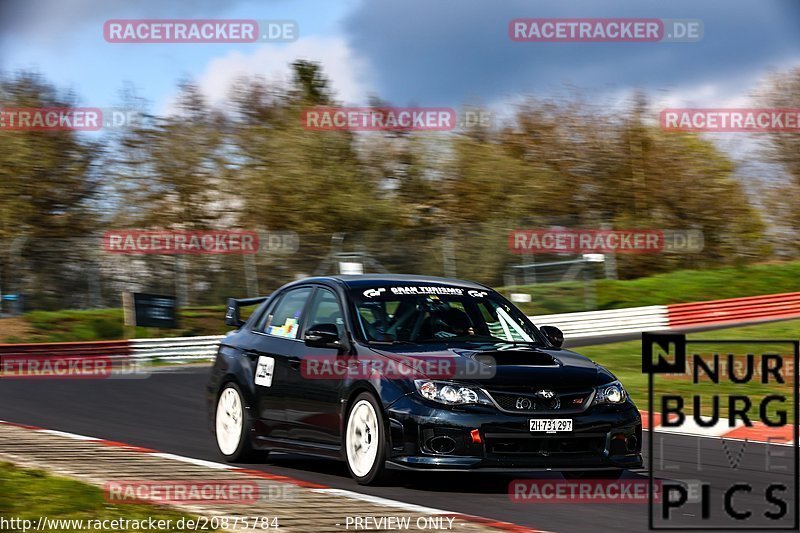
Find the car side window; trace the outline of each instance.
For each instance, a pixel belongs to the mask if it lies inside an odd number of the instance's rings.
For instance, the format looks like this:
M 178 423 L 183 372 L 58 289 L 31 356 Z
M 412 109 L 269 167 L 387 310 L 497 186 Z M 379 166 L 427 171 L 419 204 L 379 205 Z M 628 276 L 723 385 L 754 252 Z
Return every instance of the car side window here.
M 328 289 L 319 288 L 316 293 L 311 304 L 305 326 L 305 329 L 316 324 L 335 324 L 341 338 L 344 334 L 344 316 L 338 298 L 335 293 Z
M 260 331 L 264 323 L 270 307 L 274 307 L 274 301 L 266 304 L 259 305 L 259 306 L 252 314 L 250 318 L 252 323 L 251 329 L 255 331 Z
M 282 296 L 283 295 L 279 295 L 271 301 L 264 309 L 261 314 L 254 323 L 253 327 L 253 331 L 260 332 L 264 332 L 267 325 L 270 319 L 273 315 L 273 312 L 276 307 L 277 302 L 281 300 Z
M 265 325 L 264 332 L 270 335 L 278 336 L 288 338 L 296 338 L 299 329 L 302 313 L 308 299 L 312 291 L 312 287 L 304 287 L 287 291 L 277 304 L 272 312 L 268 314 Z

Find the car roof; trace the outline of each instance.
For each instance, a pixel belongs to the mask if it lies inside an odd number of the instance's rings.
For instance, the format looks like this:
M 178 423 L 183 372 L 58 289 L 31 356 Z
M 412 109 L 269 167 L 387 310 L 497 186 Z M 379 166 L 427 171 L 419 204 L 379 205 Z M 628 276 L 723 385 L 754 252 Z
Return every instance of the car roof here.
M 366 274 L 364 275 L 341 275 L 307 278 L 293 283 L 299 283 L 317 281 L 332 281 L 337 282 L 351 288 L 371 287 L 382 285 L 403 285 L 422 284 L 445 285 L 470 289 L 484 289 L 489 288 L 484 285 L 475 282 L 444 277 L 398 274 Z

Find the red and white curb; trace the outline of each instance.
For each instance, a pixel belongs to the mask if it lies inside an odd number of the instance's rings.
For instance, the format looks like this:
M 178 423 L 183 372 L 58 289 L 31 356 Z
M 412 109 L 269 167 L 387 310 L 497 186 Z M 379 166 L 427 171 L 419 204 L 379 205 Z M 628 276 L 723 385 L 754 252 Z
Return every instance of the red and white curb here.
M 718 327 L 722 325 L 730 326 L 752 324 L 767 321 L 788 319 L 800 317 L 800 292 L 786 293 L 687 303 L 556 314 L 533 316 L 528 317 L 537 325 L 552 325 L 560 328 L 568 339 L 591 337 L 601 338 L 606 336 L 663 331 L 680 331 L 700 327 Z
M 661 414 L 653 413 L 654 420 L 653 431 L 657 433 L 666 433 L 711 438 L 719 438 L 729 440 L 745 440 L 751 442 L 781 445 L 792 445 L 794 427 L 790 424 L 779 427 L 771 427 L 759 422 L 753 422 L 753 426 L 745 426 L 742 422 L 737 420 L 735 428 L 731 428 L 727 419 L 721 417 L 717 423 L 708 427 L 701 426 L 695 422 L 693 418 L 688 415 L 681 425 L 673 426 L 664 426 Z M 642 419 L 643 429 L 647 430 L 649 426 L 649 417 L 647 411 L 640 411 Z M 677 417 L 670 417 L 671 422 Z
M 517 533 L 549 533 L 543 530 L 539 530 L 511 523 L 478 516 L 428 507 L 355 492 L 343 489 L 338 489 L 316 483 L 254 469 L 242 468 L 228 464 L 209 461 L 162 452 L 125 443 L 93 437 L 0 420 L 0 424 L 32 431 L 116 448 L 160 458 L 172 460 L 217 470 L 226 470 L 276 482 L 287 483 L 318 493 L 342 497 L 405 511 L 430 515 L 444 515 L 485 527 Z

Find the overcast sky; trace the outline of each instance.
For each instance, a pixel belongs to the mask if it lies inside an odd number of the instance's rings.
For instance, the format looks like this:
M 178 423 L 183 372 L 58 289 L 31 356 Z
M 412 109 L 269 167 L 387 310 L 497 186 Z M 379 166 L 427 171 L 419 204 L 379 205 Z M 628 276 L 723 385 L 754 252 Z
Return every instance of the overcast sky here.
M 649 91 L 654 100 L 675 105 L 728 105 L 741 102 L 769 72 L 800 66 L 800 3 L 796 0 L 634 0 L 275 0 L 248 1 L 88 0 L 0 0 L 0 67 L 4 70 L 35 69 L 62 87 L 74 90 L 84 105 L 103 107 L 119 104 L 119 90 L 130 81 L 157 111 L 169 109 L 179 79 L 196 79 L 213 101 L 223 99 L 233 78 L 249 74 L 284 80 L 290 62 L 300 57 L 322 62 L 340 99 L 353 104 L 363 104 L 372 93 L 397 105 L 455 106 L 466 103 L 498 106 L 521 94 L 558 95 L 573 87 L 603 103 L 636 90 Z M 120 18 L 209 18 L 296 19 L 301 37 L 291 44 L 110 44 L 103 40 L 103 21 Z M 512 43 L 507 34 L 509 20 L 522 17 L 629 17 L 702 19 L 705 39 L 697 43 Z

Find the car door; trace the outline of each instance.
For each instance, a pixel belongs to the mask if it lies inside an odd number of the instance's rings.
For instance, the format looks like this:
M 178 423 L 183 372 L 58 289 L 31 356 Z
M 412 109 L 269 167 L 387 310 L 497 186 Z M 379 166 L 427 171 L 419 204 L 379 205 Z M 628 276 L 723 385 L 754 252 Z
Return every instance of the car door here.
M 246 354 L 253 362 L 254 366 L 253 376 L 258 414 L 261 426 L 259 433 L 276 438 L 289 438 L 286 414 L 286 398 L 291 386 L 291 365 L 297 362 L 297 353 L 302 342 L 298 340 L 302 314 L 313 291 L 311 285 L 289 289 L 280 296 L 277 301 L 258 321 L 253 328 L 253 342 Z
M 313 443 L 336 446 L 341 444 L 340 429 L 341 425 L 340 404 L 342 379 L 329 369 L 344 368 L 345 362 L 336 349 L 309 347 L 303 342 L 297 355 L 300 362 L 291 368 L 289 377 L 290 385 L 286 400 L 286 414 L 292 439 Z M 318 286 L 313 294 L 302 324 L 303 335 L 311 326 L 324 323 L 336 325 L 341 339 L 345 334 L 345 323 L 342 305 L 336 293 L 330 288 Z M 314 372 L 309 370 L 323 368 L 323 370 Z M 319 362 L 330 363 L 321 366 Z M 308 364 L 312 359 L 316 364 Z

